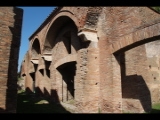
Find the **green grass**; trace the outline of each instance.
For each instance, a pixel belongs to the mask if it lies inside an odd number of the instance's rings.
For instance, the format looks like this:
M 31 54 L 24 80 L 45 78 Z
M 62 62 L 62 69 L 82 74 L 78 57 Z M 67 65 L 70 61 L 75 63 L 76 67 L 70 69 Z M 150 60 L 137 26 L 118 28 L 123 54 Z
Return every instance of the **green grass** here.
M 46 100 L 41 98 L 35 98 L 34 96 L 28 95 L 23 91 L 19 92 L 21 91 L 18 92 L 17 105 L 17 113 L 71 113 L 68 111 L 63 107 L 60 104 L 50 103 Z
M 160 103 L 157 103 L 152 105 L 152 110 L 149 112 L 144 112 L 144 114 L 149 114 L 156 113 L 160 113 Z M 132 114 L 129 112 L 123 111 L 123 114 Z
M 155 109 L 160 110 L 160 103 L 157 103 L 153 105 L 152 108 Z
M 34 96 L 28 95 L 22 90 L 23 91 L 18 91 L 17 106 L 17 113 L 71 113 L 68 111 L 63 107 L 60 104 L 50 103 L 46 100 L 42 98 L 35 98 Z M 160 113 L 160 103 L 157 103 L 152 105 L 152 109 L 149 113 L 145 113 L 145 114 Z M 125 114 L 131 114 L 128 112 L 122 112 Z M 99 108 L 98 112 L 101 113 L 100 109 Z
M 152 105 L 152 109 L 150 113 L 160 113 L 160 103 L 157 103 Z

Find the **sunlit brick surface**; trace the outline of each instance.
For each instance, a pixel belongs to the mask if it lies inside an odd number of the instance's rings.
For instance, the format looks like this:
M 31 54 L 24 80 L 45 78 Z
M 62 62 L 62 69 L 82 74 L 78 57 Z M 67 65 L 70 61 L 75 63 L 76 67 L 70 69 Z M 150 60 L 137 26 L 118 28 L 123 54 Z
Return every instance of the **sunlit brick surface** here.
M 151 104 L 160 101 L 159 92 L 159 61 L 160 55 L 158 51 L 160 46 L 159 42 L 160 38 L 159 34 L 160 24 L 160 15 L 147 7 L 57 7 L 38 29 L 29 37 L 30 43 L 29 51 L 26 56 L 22 65 L 25 69 L 24 72 L 26 75 L 26 88 L 33 92 L 33 81 L 37 82 L 36 86 L 43 95 L 47 95 L 53 102 L 66 103 L 74 106 L 72 111 L 76 113 L 117 113 L 128 112 L 139 113 L 151 111 Z M 31 73 L 35 75 L 34 78 L 30 76 Z M 49 64 L 44 63 L 49 61 Z

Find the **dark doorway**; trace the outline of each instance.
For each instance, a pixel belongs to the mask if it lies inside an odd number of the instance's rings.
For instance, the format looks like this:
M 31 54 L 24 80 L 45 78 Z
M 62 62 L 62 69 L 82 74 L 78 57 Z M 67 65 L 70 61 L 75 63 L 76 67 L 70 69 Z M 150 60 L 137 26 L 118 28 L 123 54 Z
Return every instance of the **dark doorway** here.
M 75 61 L 73 62 L 69 62 L 62 65 L 57 68 L 57 69 L 60 73 L 62 76 L 62 80 L 64 80 L 67 85 L 67 97 L 66 95 L 67 98 L 67 102 L 69 100 L 68 97 L 69 99 L 68 91 L 70 93 L 72 98 L 74 99 L 74 78 L 76 70 L 76 62 Z
M 35 72 L 31 73 L 30 74 L 30 75 L 33 81 L 32 86 L 32 92 L 35 92 Z
M 50 68 L 51 61 L 45 61 L 46 71 L 46 75 L 50 80 L 50 71 L 49 66 Z
M 30 75 L 33 81 L 32 85 L 32 89 L 35 94 L 36 87 L 35 86 L 35 80 L 36 80 L 35 76 L 35 72 L 31 72 L 33 73 L 30 73 Z M 38 65 L 37 64 L 34 64 L 34 69 L 36 72 Z

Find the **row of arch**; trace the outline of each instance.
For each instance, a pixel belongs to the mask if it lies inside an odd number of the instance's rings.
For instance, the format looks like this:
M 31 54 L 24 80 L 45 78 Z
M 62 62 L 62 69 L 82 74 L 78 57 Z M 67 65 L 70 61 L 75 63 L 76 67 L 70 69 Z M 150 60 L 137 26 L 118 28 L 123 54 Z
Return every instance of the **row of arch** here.
M 76 36 L 78 35 L 78 28 L 74 21 L 70 18 L 67 16 L 60 16 L 58 19 L 56 16 L 54 23 L 49 23 L 53 25 L 51 25 L 47 31 L 46 29 L 46 35 L 43 35 L 46 37 L 43 37 L 45 40 L 43 44 L 43 40 L 41 40 L 37 37 L 32 40 L 30 46 L 31 46 L 30 50 L 31 50 L 32 59 L 36 59 L 38 56 L 38 54 L 52 54 L 52 50 L 58 42 L 59 41 L 56 41 L 57 36 L 60 31 L 64 28 L 69 30 L 65 30 L 64 29 L 65 33 L 61 33 L 60 37 L 62 35 L 64 40 L 63 40 L 67 50 L 70 55 L 71 53 L 71 43 L 72 45 L 76 51 L 77 51 L 82 48 L 86 48 L 89 44 L 89 42 L 87 41 L 83 41 L 83 37 Z M 71 42 L 71 38 L 72 39 L 77 39 L 76 43 Z M 77 42 L 80 46 L 76 46 Z M 72 38 L 71 37 L 72 35 Z
M 30 85 L 31 92 L 36 91 L 36 93 L 42 93 L 46 92 L 46 93 L 51 95 L 52 83 L 57 84 L 56 88 L 58 92 L 59 96 L 60 101 L 66 101 L 74 98 L 74 92 L 75 88 L 74 83 L 74 79 L 76 74 L 77 54 L 77 53 L 80 49 L 88 47 L 88 46 L 90 42 L 86 41 L 83 41 L 83 37 L 80 38 L 78 35 L 78 25 L 77 21 L 74 16 L 71 12 L 64 12 L 62 11 L 56 15 L 50 23 L 47 28 L 44 35 L 39 34 L 34 37 L 33 36 L 30 40 L 29 57 L 29 61 L 28 65 L 29 69 L 29 73 L 27 76 L 29 76 L 26 81 L 27 86 L 29 87 Z M 57 76 L 59 77 L 55 78 L 56 79 L 61 79 L 59 78 L 63 79 L 58 81 L 51 80 L 51 70 L 56 72 L 53 73 L 57 75 L 52 75 L 52 77 Z M 54 94 L 53 100 L 57 99 Z M 26 72 L 22 75 L 26 77 Z M 52 64 L 54 64 L 54 69 L 52 65 Z
M 77 59 L 81 59 L 76 56 L 79 51 L 84 48 L 95 48 L 95 51 L 88 51 L 91 53 L 99 50 L 99 49 L 103 50 L 105 48 L 100 48 L 96 49 L 98 46 L 98 42 L 101 42 L 101 36 L 97 36 L 97 31 L 80 31 L 80 26 L 78 21 L 71 12 L 61 11 L 56 15 L 50 23 L 43 37 L 36 36 L 36 37 L 31 39 L 30 44 L 30 48 L 31 61 L 37 64 L 36 59 L 40 64 L 40 60 L 45 61 L 44 65 L 48 67 L 39 68 L 39 73 L 44 76 L 45 74 L 49 80 L 51 76 L 51 66 L 54 62 L 54 66 L 58 72 L 52 71 L 57 76 L 61 76 L 63 80 L 55 81 L 54 82 L 59 85 L 57 88 L 59 92 L 58 95 L 61 96 L 61 100 L 67 100 L 75 97 L 75 83 L 74 83 L 77 70 L 79 66 L 77 68 Z M 116 86 L 111 89 L 113 93 L 111 97 L 115 103 L 112 104 L 121 106 L 117 109 L 121 109 L 123 105 L 122 100 L 124 98 L 130 98 L 130 94 L 125 94 L 126 91 L 129 90 L 125 80 L 134 78 L 140 80 L 137 82 L 144 82 L 145 88 L 144 88 L 148 93 L 149 96 L 150 94 L 149 90 L 146 84 L 142 77 L 143 76 L 135 75 L 127 76 L 125 72 L 126 67 L 125 58 L 125 52 L 133 48 L 149 42 L 155 41 L 159 39 L 159 35 L 160 23 L 156 23 L 158 24 L 151 25 L 145 28 L 136 31 L 130 34 L 121 37 L 115 42 L 108 46 L 107 46 L 109 53 L 112 57 L 112 67 L 113 73 L 110 74 L 114 75 L 113 77 L 112 84 Z M 142 105 L 143 109 L 147 111 L 151 105 L 151 98 L 147 97 L 148 102 L 148 106 L 143 104 L 146 101 L 139 98 Z M 30 76 L 32 77 L 33 81 L 35 81 L 35 75 L 37 74 L 31 72 Z M 97 65 L 98 63 L 99 57 L 98 54 L 95 58 Z M 88 66 L 93 69 L 93 72 L 97 67 Z M 100 72 L 104 72 L 102 68 L 98 68 L 99 71 Z M 34 68 L 36 69 L 41 66 L 36 66 L 34 63 Z M 90 78 L 94 79 L 91 74 L 87 76 Z M 91 90 L 98 90 L 96 87 L 95 88 L 91 88 Z M 154 32 L 156 28 L 158 31 L 152 33 L 152 29 Z M 101 94 L 109 94 L 106 91 Z M 86 93 L 86 98 L 90 98 L 89 97 Z M 105 79 L 100 76 L 99 79 Z M 95 85 L 98 86 L 98 82 L 96 82 Z M 131 96 L 135 99 L 138 97 Z M 89 65 L 93 62 L 89 61 Z M 116 92 L 120 92 L 118 96 Z M 116 101 L 116 94 L 118 97 Z M 108 105 L 107 102 L 104 106 Z M 109 87 L 108 85 L 104 87 Z M 109 71 L 105 71 L 106 73 Z M 106 65 L 107 67 L 107 62 Z M 102 84 L 104 83 L 99 83 Z

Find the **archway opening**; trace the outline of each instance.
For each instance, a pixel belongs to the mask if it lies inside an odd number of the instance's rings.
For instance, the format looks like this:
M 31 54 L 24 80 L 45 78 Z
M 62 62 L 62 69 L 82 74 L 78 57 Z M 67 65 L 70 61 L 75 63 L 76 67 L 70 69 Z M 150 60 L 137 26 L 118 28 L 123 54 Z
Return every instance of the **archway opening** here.
M 77 36 L 78 32 L 78 31 L 77 27 L 72 19 L 67 16 L 60 16 L 62 17 L 58 17 L 53 23 L 50 27 L 47 33 L 45 41 L 43 50 L 43 54 L 51 54 L 52 48 L 54 48 L 54 47 L 59 41 L 59 37 L 57 36 L 63 36 L 65 40 L 63 41 L 67 50 L 69 54 L 71 53 L 71 49 L 75 48 L 75 51 L 77 51 L 82 48 L 82 44 L 83 44 L 78 35 Z M 74 41 L 76 42 L 73 42 Z
M 122 98 L 122 110 L 125 112 L 149 112 L 151 109 L 153 101 L 155 101 L 159 99 L 159 97 L 155 95 L 157 94 L 158 96 L 159 92 L 159 87 L 158 89 L 160 77 L 159 79 L 158 75 L 159 77 L 160 55 L 159 49 L 160 45 L 160 36 L 156 36 L 156 37 L 149 38 L 145 40 L 142 40 L 138 42 L 128 46 L 114 53 L 114 55 L 118 62 L 120 67 L 121 76 L 118 78 L 121 78 Z M 154 67 L 152 70 L 152 66 Z
M 62 93 L 62 100 L 65 101 L 65 100 L 67 101 L 73 99 L 74 99 L 74 77 L 76 73 L 76 61 L 72 62 L 69 62 L 62 65 L 57 68 L 57 69 L 60 73 L 62 78 L 62 90 L 63 88 Z M 64 88 L 63 80 L 66 84 L 66 88 Z M 63 94 L 66 93 L 66 95 Z M 65 96 L 66 98 L 63 97 Z
M 44 69 L 42 68 L 40 69 L 39 69 L 37 73 L 38 73 L 38 79 L 36 79 L 36 96 L 38 97 L 42 97 L 43 95 L 43 86 L 42 88 L 43 84 L 40 82 L 43 81 L 44 77 Z
M 50 48 L 51 50 L 54 46 L 55 39 L 57 36 L 57 35 L 63 26 L 71 22 L 73 22 L 70 18 L 66 16 L 62 16 L 62 17 L 57 18 L 51 26 L 48 31 L 47 36 L 46 34 L 46 39 L 44 45 L 44 51 L 45 49 L 46 48 Z
M 31 51 L 32 53 L 32 59 L 38 59 L 40 52 L 41 54 L 40 49 L 40 44 L 38 39 L 35 39 L 33 43 Z
M 30 92 L 31 90 L 34 94 L 35 90 L 35 72 L 31 73 L 29 73 L 30 76 L 32 80 L 32 86 L 30 86 L 30 90 L 31 88 Z
M 50 79 L 50 71 L 49 66 L 50 68 L 51 61 L 45 61 L 46 70 L 45 68 L 46 72 L 46 75 L 47 79 Z
M 29 73 L 30 76 L 32 80 L 32 83 L 30 87 L 32 92 L 35 93 L 36 91 L 36 84 L 35 86 L 36 80 L 36 74 L 35 76 L 38 65 L 37 64 L 33 64 L 34 66 L 34 68 L 35 72 Z

